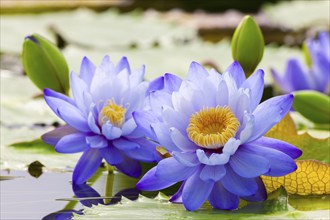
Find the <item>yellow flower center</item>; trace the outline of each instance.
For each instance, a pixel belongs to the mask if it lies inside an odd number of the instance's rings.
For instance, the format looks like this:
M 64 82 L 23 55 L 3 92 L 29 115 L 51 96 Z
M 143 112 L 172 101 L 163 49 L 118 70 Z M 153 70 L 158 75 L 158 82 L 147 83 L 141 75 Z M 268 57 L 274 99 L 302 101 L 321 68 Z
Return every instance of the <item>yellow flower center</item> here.
M 229 107 L 222 107 L 218 106 L 214 108 L 205 108 L 191 116 L 189 124 L 187 128 L 187 132 L 190 139 L 199 146 L 210 149 L 216 149 L 224 146 L 227 141 L 236 134 L 240 123 L 232 112 Z
M 101 125 L 105 123 L 106 121 L 110 121 L 111 124 L 117 127 L 121 127 L 125 121 L 125 117 L 126 109 L 114 103 L 114 101 L 110 100 L 109 100 L 107 105 L 102 108 L 99 118 L 99 122 Z

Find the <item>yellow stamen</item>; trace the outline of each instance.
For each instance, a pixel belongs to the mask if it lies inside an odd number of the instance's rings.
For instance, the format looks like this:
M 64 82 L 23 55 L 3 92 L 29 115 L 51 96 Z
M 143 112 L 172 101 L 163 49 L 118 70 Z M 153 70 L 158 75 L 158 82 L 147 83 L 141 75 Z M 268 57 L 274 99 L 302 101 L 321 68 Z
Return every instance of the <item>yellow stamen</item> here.
M 232 112 L 229 107 L 222 107 L 218 106 L 214 108 L 205 108 L 191 116 L 189 124 L 187 128 L 187 132 L 190 139 L 199 146 L 210 149 L 215 149 L 224 146 L 227 141 L 232 137 L 234 137 L 237 131 L 240 124 L 236 117 Z
M 110 123 L 117 127 L 121 127 L 125 121 L 125 117 L 126 109 L 114 103 L 114 101 L 110 100 L 108 101 L 108 105 L 104 106 L 100 113 L 99 119 L 99 123 L 102 125 L 103 124 L 107 121 L 110 121 Z

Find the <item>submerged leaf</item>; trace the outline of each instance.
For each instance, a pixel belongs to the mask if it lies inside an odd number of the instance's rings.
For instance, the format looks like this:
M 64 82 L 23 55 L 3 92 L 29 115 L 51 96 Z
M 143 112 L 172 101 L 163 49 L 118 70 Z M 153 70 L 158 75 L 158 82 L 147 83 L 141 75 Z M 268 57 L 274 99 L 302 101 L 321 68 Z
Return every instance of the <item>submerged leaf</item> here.
M 289 114 L 284 117 L 282 121 L 281 121 L 270 130 L 266 135 L 268 137 L 279 139 L 287 142 L 301 149 L 303 152 L 302 156 L 298 159 L 315 159 L 324 162 L 329 163 L 330 156 L 329 155 L 329 143 L 330 139 L 328 134 L 328 138 L 317 138 L 314 136 L 324 136 L 324 130 L 321 135 L 317 135 L 318 131 L 309 131 L 302 134 L 298 134 L 297 129 L 296 131 L 295 125 L 290 115 Z M 313 136 L 312 136 L 308 133 L 313 133 Z
M 315 160 L 298 160 L 296 162 L 298 167 L 296 171 L 292 173 L 285 176 L 278 177 L 274 177 L 262 176 L 262 179 L 266 187 L 268 193 L 273 191 L 277 189 L 282 186 L 286 189 L 289 194 L 306 195 L 317 195 L 330 194 L 330 175 L 329 177 L 330 169 L 330 165 L 325 163 L 320 162 Z
M 35 161 L 30 164 L 29 163 L 28 170 L 29 174 L 34 177 L 37 178 L 38 178 L 42 175 L 43 171 L 42 169 L 44 166 L 43 164 L 38 161 Z

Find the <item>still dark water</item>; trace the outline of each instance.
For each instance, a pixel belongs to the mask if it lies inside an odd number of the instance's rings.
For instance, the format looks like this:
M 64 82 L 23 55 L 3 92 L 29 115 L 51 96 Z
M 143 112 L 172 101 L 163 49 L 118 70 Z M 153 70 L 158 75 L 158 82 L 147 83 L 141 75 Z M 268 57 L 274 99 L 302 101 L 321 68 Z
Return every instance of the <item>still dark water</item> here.
M 16 178 L 5 180 L 1 180 L 0 184 L 1 194 L 1 210 L 0 219 L 42 219 L 49 214 L 63 209 L 68 203 L 68 201 L 60 201 L 56 199 L 65 198 L 72 198 L 74 195 L 70 181 L 71 179 L 71 173 L 44 173 L 38 178 L 31 176 L 28 172 L 20 171 L 5 171 L 1 170 L 1 176 L 15 177 Z M 79 203 L 76 203 L 74 209 L 79 210 L 84 207 Z
M 118 173 L 112 174 L 101 170 L 91 183 L 77 186 L 72 186 L 71 181 L 72 172 L 49 172 L 51 173 L 44 172 L 37 178 L 24 171 L 11 171 L 1 170 L 1 179 L 0 183 L 1 199 L 1 205 L 0 220 L 17 220 L 22 219 L 26 220 L 31 219 L 35 220 L 40 219 L 59 219 L 63 220 L 71 218 L 73 212 L 80 214 L 85 206 L 95 205 L 99 203 L 106 204 L 112 204 L 119 201 L 121 195 L 133 199 L 137 198 L 139 191 L 133 187 L 137 180 L 130 178 Z

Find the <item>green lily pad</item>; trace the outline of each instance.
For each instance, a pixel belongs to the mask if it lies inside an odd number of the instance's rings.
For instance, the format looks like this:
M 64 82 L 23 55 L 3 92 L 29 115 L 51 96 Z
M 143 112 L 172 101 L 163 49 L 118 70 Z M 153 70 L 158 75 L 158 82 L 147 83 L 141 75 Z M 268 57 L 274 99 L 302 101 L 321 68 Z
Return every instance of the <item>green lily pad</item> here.
M 39 145 L 32 145 L 27 147 L 15 148 L 8 145 L 21 141 L 33 140 L 39 138 L 42 134 L 46 132 L 46 129 L 31 129 L 27 127 L 22 127 L 13 129 L 1 126 L 1 147 L 0 145 L 1 152 L 0 159 L 1 169 L 26 170 L 29 164 L 37 160 L 44 165 L 48 169 L 71 169 L 75 167 L 75 165 L 79 158 L 80 154 L 69 154 L 49 153 L 45 154 L 46 149 L 42 149 Z
M 156 43 L 165 44 L 171 44 L 177 40 L 182 41 L 196 37 L 196 31 L 192 28 L 181 26 L 166 22 L 156 17 L 147 17 L 135 12 L 128 13 L 123 15 L 118 14 L 116 10 L 110 10 L 100 13 L 85 9 L 79 9 L 74 11 L 58 12 L 42 14 L 6 15 L 1 15 L 1 52 L 10 52 L 21 53 L 22 47 L 19 42 L 23 42 L 25 36 L 32 32 L 40 34 L 51 41 L 55 41 L 55 35 L 50 32 L 50 30 L 59 34 L 70 44 L 78 45 L 85 49 L 91 48 L 100 49 L 106 49 L 107 51 L 120 50 L 128 47 L 133 44 L 137 44 L 143 47 L 149 47 Z M 24 25 L 21 24 L 24 20 Z
M 102 205 L 94 206 L 90 208 L 86 207 L 84 210 L 84 215 L 74 214 L 74 220 L 101 219 L 129 219 L 134 216 L 134 220 L 144 219 L 142 220 L 155 219 L 169 220 L 176 219 L 233 219 L 299 219 L 322 218 L 327 218 L 328 214 L 328 210 L 306 211 L 298 211 L 289 206 L 288 207 L 283 209 L 283 205 L 287 207 L 287 201 L 286 196 L 280 193 L 277 198 L 272 199 L 262 203 L 256 203 L 251 206 L 247 206 L 235 211 L 228 211 L 214 210 L 207 202 L 198 210 L 194 212 L 185 211 L 183 204 L 173 204 L 168 201 L 168 197 L 160 193 L 156 198 L 152 199 L 140 195 L 136 201 L 132 201 L 123 197 L 121 202 L 115 205 L 106 206 Z M 258 210 L 263 210 L 263 213 L 258 213 Z M 263 205 L 263 209 L 259 208 Z
M 33 124 L 38 123 L 51 124 L 56 121 L 60 121 L 51 111 L 45 102 L 43 98 L 32 98 L 41 92 L 32 84 L 32 82 L 26 77 L 12 74 L 12 75 L 1 74 L 0 78 L 1 84 L 1 101 L 0 99 L 1 107 L 1 116 L 0 116 L 2 125 L 11 127 L 16 126 L 33 126 Z M 32 138 L 27 139 L 32 141 Z
M 271 22 L 280 26 L 297 30 L 308 27 L 313 26 L 313 28 L 321 28 L 328 29 L 329 23 L 329 15 L 330 1 L 281 1 L 276 4 L 268 4 L 262 9 Z
M 267 132 L 266 136 L 273 138 L 279 139 L 287 142 L 301 149 L 303 152 L 302 156 L 299 157 L 299 160 L 313 159 L 328 163 L 330 162 L 329 152 L 329 148 L 330 132 L 322 130 L 314 130 L 310 129 L 298 132 L 292 119 L 291 114 L 287 114 L 280 122 Z

